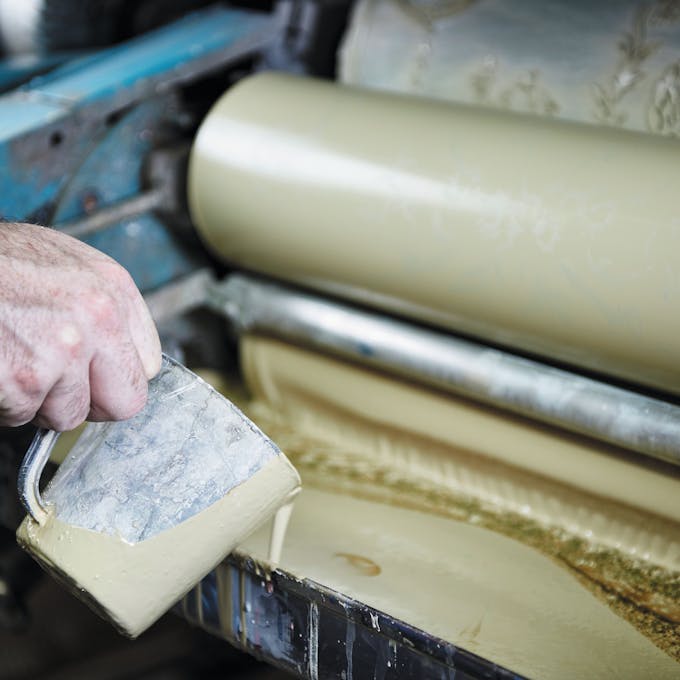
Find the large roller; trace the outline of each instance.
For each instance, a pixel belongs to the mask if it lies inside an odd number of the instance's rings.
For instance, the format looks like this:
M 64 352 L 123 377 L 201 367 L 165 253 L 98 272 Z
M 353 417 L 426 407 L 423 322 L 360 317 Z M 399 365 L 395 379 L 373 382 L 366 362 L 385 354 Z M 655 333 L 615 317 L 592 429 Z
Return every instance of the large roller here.
M 312 80 L 265 73 L 239 83 L 218 101 L 199 130 L 189 168 L 189 199 L 193 219 L 207 242 L 229 262 L 490 341 L 680 394 L 680 202 L 680 144 L 674 140 L 370 92 Z

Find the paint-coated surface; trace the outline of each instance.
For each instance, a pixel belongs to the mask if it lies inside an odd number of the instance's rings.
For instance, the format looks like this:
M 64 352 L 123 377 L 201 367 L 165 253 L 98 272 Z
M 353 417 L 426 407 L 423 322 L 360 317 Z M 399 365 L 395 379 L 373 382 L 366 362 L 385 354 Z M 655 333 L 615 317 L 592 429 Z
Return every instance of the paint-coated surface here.
M 229 553 L 234 547 L 278 509 L 299 485 L 299 476 L 283 456 L 276 456 L 245 482 L 234 488 L 221 500 L 173 528 L 134 545 L 116 537 L 66 524 L 51 516 L 42 527 L 30 518 L 25 519 L 17 533 L 18 541 L 53 572 L 64 579 L 73 591 L 109 619 L 123 632 L 134 638 L 155 621 Z
M 554 560 L 616 614 L 680 662 L 680 563 L 679 480 L 671 468 L 663 475 L 621 458 L 620 453 L 514 419 L 316 354 L 269 340 L 246 337 L 240 348 L 247 379 L 257 398 L 244 408 L 257 423 L 287 451 L 306 485 L 421 511 L 482 527 L 516 540 Z M 359 553 L 348 551 L 354 562 Z
M 399 478 L 479 499 L 503 512 L 512 512 L 545 525 L 552 525 L 600 545 L 608 546 L 680 571 L 680 478 L 642 467 L 603 448 L 509 416 L 503 416 L 471 404 L 273 340 L 248 335 L 241 342 L 241 359 L 245 377 L 254 393 L 285 418 L 298 438 L 330 443 L 329 465 L 343 466 L 350 458 L 366 456 L 359 469 L 391 469 L 391 476 L 381 482 L 388 489 L 392 477 L 397 489 Z M 278 438 L 253 412 L 248 412 L 271 437 Z
M 533 678 L 554 679 L 582 677 L 601 679 L 677 678 L 679 668 L 677 664 L 585 590 L 572 576 L 543 556 L 518 543 L 480 528 L 416 512 L 306 488 L 297 499 L 279 567 L 299 577 L 312 579 L 513 670 Z M 265 561 L 269 539 L 266 526 L 241 544 L 240 551 Z M 380 567 L 379 573 L 367 573 L 363 566 L 369 560 Z M 352 668 L 353 644 L 347 644 L 347 665 Z M 346 554 L 360 555 L 363 561 L 347 559 Z
M 564 124 L 381 94 L 266 73 L 240 83 L 216 104 L 197 135 L 190 166 L 189 196 L 194 219 L 209 245 L 231 262 L 508 345 L 673 391 L 680 392 L 680 318 L 678 314 L 680 229 L 677 207 L 680 147 L 676 141 L 619 131 Z

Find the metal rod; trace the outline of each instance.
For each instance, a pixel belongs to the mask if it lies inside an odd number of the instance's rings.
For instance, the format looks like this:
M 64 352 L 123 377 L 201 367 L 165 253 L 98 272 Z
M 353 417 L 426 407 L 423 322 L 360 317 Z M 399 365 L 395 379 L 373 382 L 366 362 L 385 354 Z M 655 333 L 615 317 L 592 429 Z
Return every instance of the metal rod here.
M 240 332 L 259 332 L 316 349 L 496 407 L 680 466 L 680 407 L 579 375 L 476 343 L 278 285 L 242 275 L 235 275 L 211 288 L 209 305 L 229 317 Z
M 158 324 L 181 315 L 205 304 L 207 296 L 208 287 L 215 282 L 214 276 L 209 268 L 203 268 L 146 295 L 145 300 L 154 321 Z
M 166 196 L 166 191 L 164 187 L 159 187 L 140 194 L 132 198 L 104 208 L 87 217 L 55 225 L 56 229 L 71 236 L 80 238 L 102 230 L 121 221 L 150 211 L 160 207 Z

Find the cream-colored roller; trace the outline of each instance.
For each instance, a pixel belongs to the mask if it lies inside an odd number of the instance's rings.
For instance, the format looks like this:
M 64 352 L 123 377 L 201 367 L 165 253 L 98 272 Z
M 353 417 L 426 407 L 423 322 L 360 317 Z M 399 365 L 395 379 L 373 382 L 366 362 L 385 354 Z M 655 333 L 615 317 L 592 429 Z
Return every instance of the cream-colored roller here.
M 201 126 L 192 153 L 189 172 L 189 200 L 193 219 L 206 241 L 229 262 L 509 346 L 680 393 L 680 142 L 628 132 L 581 126 L 365 91 L 313 80 L 264 73 L 242 81 L 220 99 Z

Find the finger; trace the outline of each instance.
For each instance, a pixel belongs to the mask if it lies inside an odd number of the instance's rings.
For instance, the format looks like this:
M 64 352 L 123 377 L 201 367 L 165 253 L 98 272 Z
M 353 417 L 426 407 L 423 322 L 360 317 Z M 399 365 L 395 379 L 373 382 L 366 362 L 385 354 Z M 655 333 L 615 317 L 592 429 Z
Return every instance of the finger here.
M 37 399 L 26 402 L 10 399 L 0 405 L 0 425 L 10 427 L 18 427 L 27 423 L 31 422 L 34 418 L 40 403 Z
M 90 410 L 90 395 L 89 376 L 84 370 L 81 374 L 68 375 L 57 382 L 49 392 L 37 412 L 35 419 L 35 423 L 42 427 L 46 427 L 61 432 L 72 430 L 83 422 L 87 417 Z
M 129 334 L 138 353 L 147 379 L 154 377 L 160 369 L 161 361 L 161 346 L 157 331 L 147 306 L 133 279 L 125 269 L 114 263 L 114 269 L 109 278 L 114 281 L 118 289 L 118 301 L 125 313 L 125 320 Z
M 90 412 L 87 420 L 98 421 L 125 420 L 135 415 L 145 406 L 148 390 L 148 381 L 138 353 L 132 342 L 127 342 L 118 351 L 106 349 L 97 353 L 90 364 Z
M 12 427 L 17 427 L 32 421 L 45 398 L 59 377 L 57 370 L 50 370 L 50 366 L 23 365 L 19 368 L 13 370 L 11 376 L 4 376 L 0 384 L 0 425 Z
M 161 365 L 161 345 L 157 330 L 146 304 L 141 295 L 137 293 L 130 301 L 128 319 L 130 335 L 139 355 L 147 379 L 151 379 L 159 372 Z

